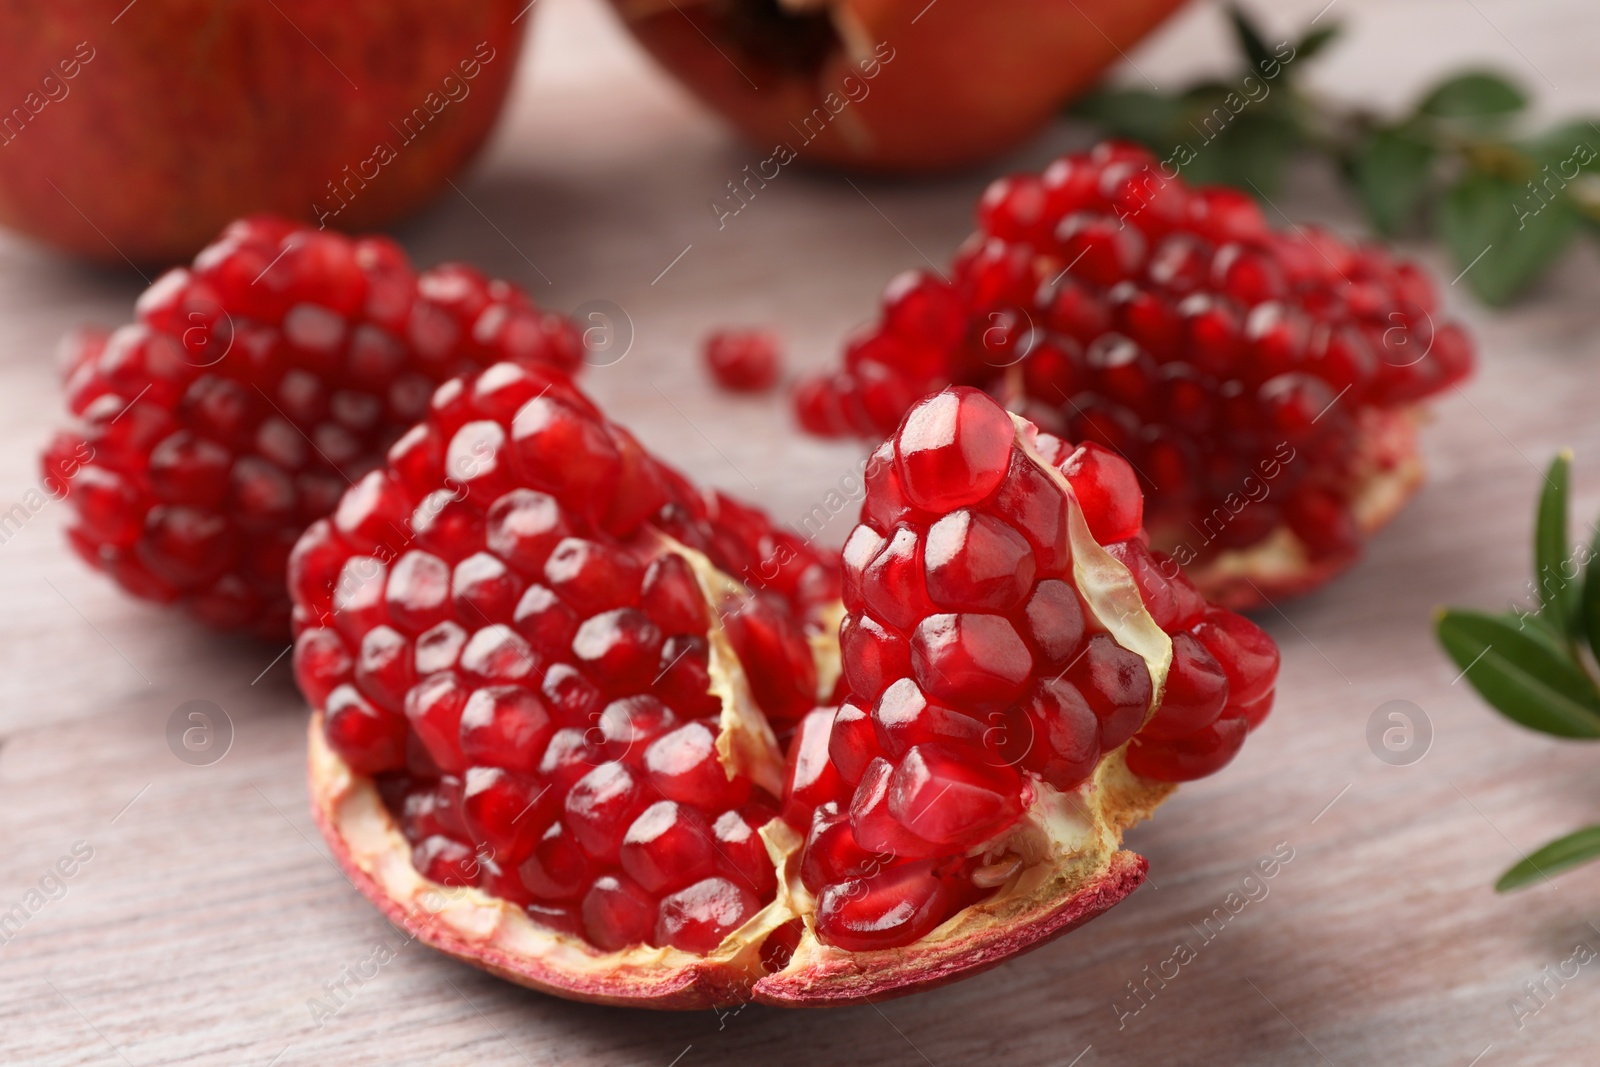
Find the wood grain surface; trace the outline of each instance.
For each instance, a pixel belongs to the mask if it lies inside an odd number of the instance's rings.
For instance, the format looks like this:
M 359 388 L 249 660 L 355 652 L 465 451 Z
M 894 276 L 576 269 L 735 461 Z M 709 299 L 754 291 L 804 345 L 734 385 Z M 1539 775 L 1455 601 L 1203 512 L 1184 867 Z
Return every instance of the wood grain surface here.
M 1151 862 L 1151 881 L 1110 914 L 1057 943 L 975 979 L 915 998 L 816 1014 L 769 1010 L 663 1015 L 569 1004 L 516 988 L 403 942 L 333 867 L 306 811 L 302 706 L 279 648 L 218 637 L 118 593 L 63 548 L 59 508 L 47 505 L 0 545 L 0 912 L 26 902 L 28 922 L 0 939 L 0 1063 L 52 1065 L 739 1064 L 1416 1064 L 1460 1065 L 1595 1063 L 1600 960 L 1550 980 L 1565 961 L 1600 949 L 1600 867 L 1504 899 L 1490 892 L 1494 876 L 1528 850 L 1600 813 L 1600 750 L 1523 732 L 1485 710 L 1432 643 L 1428 615 L 1441 602 L 1498 607 L 1523 596 L 1536 471 L 1562 443 L 1576 447 L 1576 514 L 1600 511 L 1598 262 L 1583 248 L 1518 308 L 1492 316 L 1446 290 L 1482 341 L 1483 372 L 1440 403 L 1425 443 L 1433 480 L 1351 573 L 1323 592 L 1261 613 L 1285 653 L 1278 709 L 1231 768 L 1182 792 L 1130 840 Z M 609 301 L 632 340 L 625 359 L 589 372 L 588 386 L 645 440 L 705 479 L 797 519 L 852 467 L 859 450 L 797 438 L 778 399 L 733 399 L 707 388 L 697 342 L 713 326 L 767 323 L 785 336 L 795 366 L 821 364 L 895 270 L 946 259 L 965 233 L 985 173 L 910 184 L 844 180 L 789 167 L 720 231 L 706 203 L 759 152 L 737 143 L 642 58 L 595 0 L 539 0 L 536 44 L 488 155 L 400 236 L 421 263 L 461 257 L 524 283 L 554 308 Z M 1519 76 L 1554 114 L 1600 106 L 1599 15 L 1580 0 L 1341 0 L 1325 16 L 1351 28 L 1317 73 L 1317 88 L 1382 106 L 1402 102 L 1443 69 L 1481 60 Z M 140 279 L 84 269 L 7 238 L 0 245 L 0 512 L 37 484 L 33 455 L 60 416 L 52 346 L 73 323 L 124 321 Z M 1175 86 L 1215 64 L 1226 39 L 1217 10 L 1195 6 L 1138 51 L 1123 76 Z M 214 701 L 232 724 L 231 749 L 211 766 L 186 766 L 168 749 L 168 719 L 188 700 Z M 1419 762 L 1389 766 L 1368 747 L 1368 721 L 1388 701 L 1408 701 L 1432 740 Z M 1327 176 L 1308 170 L 1278 206 L 1353 231 L 1359 225 Z M 1085 135 L 1064 125 L 993 170 L 1037 164 Z M 1260 2 L 1275 34 L 1305 25 L 1324 1 Z M 350 989 L 345 1007 L 319 1024 L 307 1006 L 330 982 Z M 1273 851 L 1288 858 L 1270 879 L 1246 880 Z M 1420 251 L 1446 282 L 1455 271 L 1431 250 Z

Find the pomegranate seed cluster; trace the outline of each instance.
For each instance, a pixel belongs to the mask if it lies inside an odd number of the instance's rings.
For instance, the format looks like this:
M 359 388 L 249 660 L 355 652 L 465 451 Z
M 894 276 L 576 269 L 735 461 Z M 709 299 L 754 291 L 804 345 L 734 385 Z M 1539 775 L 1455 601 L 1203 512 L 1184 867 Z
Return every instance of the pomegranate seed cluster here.
M 278 637 L 289 631 L 284 565 L 297 536 L 313 521 L 330 513 L 347 487 L 383 461 L 384 451 L 423 413 L 438 382 L 504 359 L 574 368 L 582 355 L 581 339 L 567 319 L 538 310 L 517 288 L 458 264 L 415 273 L 396 244 L 380 237 L 353 239 L 265 217 L 235 222 L 188 267 L 166 272 L 137 300 L 137 321 L 108 333 L 82 334 L 68 352 L 67 400 L 77 425 L 55 438 L 43 457 L 48 485 L 60 479 L 76 513 L 68 535 L 74 550 L 137 596 L 179 604 L 210 625 Z
M 1211 773 L 1229 761 L 1270 708 L 1278 661 L 1274 643 L 1248 620 L 1206 602 L 1166 558 L 1147 549 L 1139 483 L 1129 463 L 1092 441 L 1076 448 L 1028 426 L 1020 437 L 1010 414 L 980 390 L 957 386 L 917 403 L 869 464 L 862 518 L 843 549 L 842 704 L 807 715 L 790 747 L 784 815 L 807 833 L 801 878 L 818 899 L 816 930 L 824 941 L 850 951 L 908 945 L 1010 876 L 1016 858 L 987 856 L 983 847 L 1018 822 L 1038 781 L 1065 792 L 1083 784 L 1107 753 L 1126 745 L 1129 769 L 1152 779 L 1185 780 Z M 1074 574 L 1069 492 L 1094 542 L 1127 568 L 1151 617 L 1172 639 L 1173 656 L 1159 710 L 1146 721 L 1154 695 L 1151 668 L 1090 611 Z
M 1352 248 L 1314 226 L 1272 231 L 1254 201 L 1233 189 L 1192 187 L 1162 174 L 1154 157 L 1140 148 L 1105 143 L 1088 153 L 1060 158 L 1041 173 L 1002 178 L 989 187 L 978 206 L 978 230 L 955 257 L 949 282 L 917 270 L 894 278 L 884 293 L 881 318 L 847 343 L 842 370 L 803 383 L 794 396 L 800 420 L 810 432 L 881 437 L 925 394 L 953 382 L 989 390 L 1049 432 L 1110 448 L 1131 462 L 1150 501 L 1149 529 L 1187 565 L 1223 550 L 1250 548 L 1286 526 L 1314 562 L 1351 558 L 1363 537 L 1351 507 L 1365 479 L 1361 446 L 1374 412 L 1403 408 L 1466 377 L 1473 363 L 1471 340 L 1458 326 L 1435 321 L 1437 294 L 1420 269 L 1371 244 Z
M 294 551 L 289 572 L 295 607 L 297 680 L 323 714 L 326 741 L 356 773 L 373 777 L 409 843 L 416 870 L 445 886 L 473 885 L 525 908 L 532 919 L 608 951 L 643 943 L 707 953 L 775 896 L 775 871 L 757 830 L 777 814 L 778 799 L 741 774 L 731 778 L 717 755 L 722 701 L 714 687 L 715 642 L 725 634 L 770 721 L 791 721 L 815 705 L 817 681 L 806 618 L 837 595 L 837 574 L 802 542 L 775 529 L 761 513 L 716 494 L 701 494 L 603 417 L 563 374 L 550 368 L 501 362 L 474 378 L 450 380 L 434 392 L 423 419 L 389 448 L 386 466 L 362 477 L 328 518 L 312 524 Z M 763 588 L 726 597 L 700 576 L 680 545 L 702 554 L 727 575 L 760 574 Z

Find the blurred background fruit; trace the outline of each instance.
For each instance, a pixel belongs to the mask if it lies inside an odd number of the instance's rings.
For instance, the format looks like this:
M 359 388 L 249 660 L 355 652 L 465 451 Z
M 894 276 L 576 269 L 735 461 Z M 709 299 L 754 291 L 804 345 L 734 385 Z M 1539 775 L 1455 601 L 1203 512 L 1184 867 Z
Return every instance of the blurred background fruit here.
M 1181 5 L 1182 0 L 1010 0 L 999 3 L 950 0 L 612 0 L 634 34 L 655 59 L 762 149 L 783 145 L 808 162 L 875 171 L 912 173 L 970 165 L 1014 146 L 1044 126 L 1065 101 L 1086 88 L 1101 72 Z
M 344 229 L 372 228 L 403 216 L 430 200 L 483 143 L 510 86 L 527 20 L 517 0 L 367 0 L 349 5 L 299 0 L 220 4 L 204 0 L 94 0 L 43 9 L 20 0 L 0 2 L 0 223 L 73 253 L 99 260 L 162 263 L 187 258 L 237 215 L 270 212 Z

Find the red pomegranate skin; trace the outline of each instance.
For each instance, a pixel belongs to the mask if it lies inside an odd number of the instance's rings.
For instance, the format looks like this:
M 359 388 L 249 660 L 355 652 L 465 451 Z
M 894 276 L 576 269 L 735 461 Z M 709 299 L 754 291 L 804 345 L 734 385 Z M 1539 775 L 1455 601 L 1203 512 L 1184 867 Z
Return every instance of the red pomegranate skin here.
M 780 164 L 796 157 L 807 163 L 876 172 L 911 173 L 952 169 L 990 158 L 1036 133 L 1067 102 L 1182 4 L 1182 0 L 1011 0 L 999 3 L 910 0 L 838 0 L 821 4 L 776 4 L 762 0 L 719 0 L 671 5 L 647 0 L 612 0 L 636 38 L 657 61 L 761 150 L 788 149 L 775 157 Z M 810 9 L 810 16 L 784 19 L 769 12 L 774 7 Z M 843 47 L 833 26 L 853 26 L 854 46 Z
M 376 228 L 410 214 L 436 195 L 484 142 L 510 86 L 526 24 L 522 0 L 369 0 L 351 5 L 298 0 L 219 4 L 201 0 L 93 0 L 43 7 L 24 0 L 0 1 L 0 224 L 89 260 L 159 265 L 188 258 L 234 217 L 265 212 L 348 230 Z

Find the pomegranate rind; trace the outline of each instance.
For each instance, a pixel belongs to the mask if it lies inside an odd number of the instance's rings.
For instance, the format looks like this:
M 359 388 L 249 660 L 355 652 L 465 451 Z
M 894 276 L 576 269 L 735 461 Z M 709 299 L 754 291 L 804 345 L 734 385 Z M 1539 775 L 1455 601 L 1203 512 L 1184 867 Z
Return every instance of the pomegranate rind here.
M 1210 603 L 1235 611 L 1248 611 L 1319 588 L 1359 560 L 1359 552 L 1314 562 L 1303 543 L 1284 524 L 1249 549 L 1225 551 L 1185 569 L 1186 574 Z M 1422 408 L 1361 410 L 1357 454 L 1353 460 L 1358 486 L 1350 502 L 1351 513 L 1365 540 L 1392 521 L 1427 480 L 1419 445 L 1419 427 L 1426 417 Z M 1153 546 L 1172 555 L 1192 530 L 1152 531 Z
M 759 1002 L 788 1007 L 822 1007 L 901 996 L 938 986 L 986 970 L 1050 941 L 1105 912 L 1132 893 L 1144 880 L 1148 865 L 1143 855 L 1119 848 L 1124 830 L 1147 818 L 1177 786 L 1141 778 L 1128 771 L 1120 749 L 1104 759 L 1090 782 L 1066 795 L 1040 784 L 1023 822 L 1008 837 L 1007 845 L 1041 848 L 1043 853 L 988 899 L 965 908 L 921 940 L 903 948 L 851 953 L 825 945 L 808 928 L 787 967 L 756 982 L 752 994 Z
M 411 863 L 411 849 L 369 778 L 356 774 L 325 742 L 320 711 L 310 719 L 309 777 L 313 817 L 348 879 L 393 923 L 418 940 L 457 959 L 524 986 L 569 999 L 613 1005 L 678 1010 L 699 1009 L 748 1001 L 751 984 L 761 975 L 760 946 L 770 932 L 793 917 L 785 893 L 728 936 L 710 956 L 697 956 L 677 949 L 639 946 L 606 953 L 577 938 L 535 924 L 520 907 L 471 887 L 447 887 L 422 876 Z M 770 850 L 799 849 L 799 839 L 779 821 L 763 834 Z

